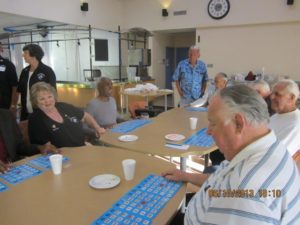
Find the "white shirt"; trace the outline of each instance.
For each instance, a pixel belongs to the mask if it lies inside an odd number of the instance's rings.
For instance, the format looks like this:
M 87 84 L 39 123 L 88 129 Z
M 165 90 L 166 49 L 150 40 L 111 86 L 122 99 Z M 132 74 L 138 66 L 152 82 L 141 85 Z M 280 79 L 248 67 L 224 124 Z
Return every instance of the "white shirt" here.
M 270 118 L 270 122 L 269 127 L 274 130 L 274 131 L 276 135 L 287 148 L 292 156 L 298 151 L 296 150 L 300 150 L 300 111 L 297 109 L 291 112 L 280 114 L 275 114 Z
M 300 180 L 298 170 L 292 158 L 285 148 L 277 139 L 273 131 L 252 143 L 246 147 L 233 158 L 230 162 L 225 160 L 221 164 L 219 169 L 209 177 L 192 199 L 189 204 L 185 216 L 185 225 L 208 224 L 232 224 L 251 225 L 258 224 L 262 225 L 267 224 L 300 224 Z M 224 194 L 229 192 L 226 190 L 237 191 L 242 191 L 248 194 L 248 197 L 238 197 L 238 193 L 235 197 L 224 197 Z M 212 191 L 220 191 L 221 197 L 211 196 Z M 250 197 L 252 191 L 254 196 Z
M 29 84 L 31 77 L 33 73 L 33 72 L 30 71 L 29 74 L 27 85 L 27 89 L 26 102 L 26 106 L 28 113 L 32 113 L 33 111 L 32 105 L 30 99 L 30 91 Z

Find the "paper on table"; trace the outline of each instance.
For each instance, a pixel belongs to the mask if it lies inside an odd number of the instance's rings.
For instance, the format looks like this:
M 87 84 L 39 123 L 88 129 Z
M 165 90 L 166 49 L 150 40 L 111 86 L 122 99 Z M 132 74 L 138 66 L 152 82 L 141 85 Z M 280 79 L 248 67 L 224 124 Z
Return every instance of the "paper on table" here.
M 182 150 L 187 150 L 189 147 L 189 145 L 184 145 L 172 143 L 166 143 L 165 146 L 168 147 L 177 149 Z

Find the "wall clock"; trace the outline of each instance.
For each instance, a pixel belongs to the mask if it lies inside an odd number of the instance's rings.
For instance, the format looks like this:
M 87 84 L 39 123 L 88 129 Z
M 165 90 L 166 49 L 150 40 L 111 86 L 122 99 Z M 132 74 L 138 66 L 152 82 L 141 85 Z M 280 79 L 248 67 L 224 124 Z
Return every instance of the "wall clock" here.
M 208 13 L 211 18 L 216 19 L 221 19 L 225 17 L 228 13 L 230 9 L 230 4 L 229 0 L 210 0 L 208 4 Z

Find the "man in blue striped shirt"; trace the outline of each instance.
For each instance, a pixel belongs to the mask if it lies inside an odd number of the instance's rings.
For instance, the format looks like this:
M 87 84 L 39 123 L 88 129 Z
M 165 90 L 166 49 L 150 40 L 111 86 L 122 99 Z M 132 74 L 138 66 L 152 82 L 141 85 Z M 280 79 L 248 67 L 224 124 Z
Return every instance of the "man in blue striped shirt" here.
M 170 180 L 190 182 L 202 186 L 189 203 L 184 218 L 184 225 L 207 224 L 240 224 L 244 225 L 263 224 L 300 224 L 300 181 L 297 168 L 293 160 L 283 144 L 278 140 L 273 131 L 268 129 L 268 123 L 269 119 L 267 106 L 264 100 L 252 89 L 243 85 L 228 87 L 220 91 L 212 98 L 208 111 L 208 134 L 212 135 L 216 143 L 226 159 L 221 164 L 217 171 L 211 175 L 186 173 L 178 170 L 165 171 L 162 175 Z

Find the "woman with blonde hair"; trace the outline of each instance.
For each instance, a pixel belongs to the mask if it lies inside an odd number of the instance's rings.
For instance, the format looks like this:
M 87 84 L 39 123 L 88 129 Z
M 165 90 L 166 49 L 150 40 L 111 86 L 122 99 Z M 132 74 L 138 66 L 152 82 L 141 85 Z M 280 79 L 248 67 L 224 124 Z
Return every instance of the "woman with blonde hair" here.
M 73 147 L 82 146 L 85 144 L 84 139 L 84 133 L 82 123 L 85 123 L 94 129 L 97 137 L 104 133 L 105 129 L 99 126 L 93 117 L 88 113 L 72 105 L 61 102 L 57 102 L 57 92 L 52 86 L 44 82 L 38 82 L 31 87 L 31 100 L 32 106 L 36 109 L 29 118 L 29 123 L 28 125 L 30 141 L 35 144 L 44 144 L 49 142 L 58 148 L 63 147 Z

